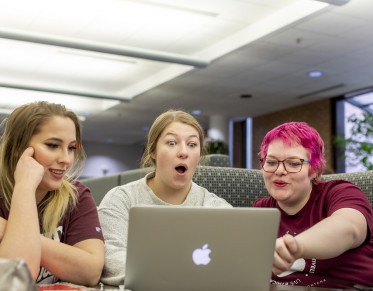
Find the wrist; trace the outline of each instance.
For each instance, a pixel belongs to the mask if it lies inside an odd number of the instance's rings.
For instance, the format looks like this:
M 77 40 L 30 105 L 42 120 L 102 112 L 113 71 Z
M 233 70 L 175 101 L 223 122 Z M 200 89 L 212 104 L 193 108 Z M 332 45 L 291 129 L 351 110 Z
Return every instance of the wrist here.
M 295 252 L 294 256 L 296 259 L 303 258 L 304 258 L 304 252 L 305 250 L 304 245 L 302 241 L 302 239 L 297 236 L 295 236 L 294 239 L 296 243 L 297 247 L 297 251 Z
M 11 205 L 19 204 L 22 205 L 28 205 L 30 206 L 35 205 L 36 207 L 36 191 L 31 188 L 24 185 L 15 185 L 13 191 L 13 193 L 11 201 Z

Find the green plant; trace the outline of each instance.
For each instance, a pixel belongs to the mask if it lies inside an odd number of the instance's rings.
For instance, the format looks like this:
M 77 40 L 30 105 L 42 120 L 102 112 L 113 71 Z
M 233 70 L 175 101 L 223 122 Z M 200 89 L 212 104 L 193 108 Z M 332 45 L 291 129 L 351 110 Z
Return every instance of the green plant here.
M 216 140 L 212 140 L 208 142 L 207 142 L 204 149 L 206 154 L 228 154 L 228 148 L 222 141 Z
M 372 158 L 373 147 L 373 143 L 368 141 L 373 140 L 373 115 L 368 113 L 364 113 L 362 117 L 354 114 L 349 117 L 347 121 L 352 125 L 351 130 L 351 138 L 345 139 L 342 137 L 336 137 L 334 140 L 335 143 L 345 150 L 345 154 L 343 158 L 349 163 L 353 165 L 360 163 L 368 170 L 373 170 L 373 162 Z

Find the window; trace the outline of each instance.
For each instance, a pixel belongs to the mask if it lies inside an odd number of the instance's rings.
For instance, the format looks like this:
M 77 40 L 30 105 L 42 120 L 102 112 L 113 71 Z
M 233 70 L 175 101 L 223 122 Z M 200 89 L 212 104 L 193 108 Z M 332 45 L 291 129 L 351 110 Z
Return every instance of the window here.
M 345 150 L 339 149 L 337 151 L 337 172 L 353 172 L 364 171 L 368 169 L 369 164 L 373 165 L 373 154 L 369 152 L 373 147 L 373 93 L 371 89 L 358 92 L 346 94 L 343 99 L 337 101 L 337 136 L 347 141 L 346 148 Z M 356 128 L 360 124 L 360 129 Z

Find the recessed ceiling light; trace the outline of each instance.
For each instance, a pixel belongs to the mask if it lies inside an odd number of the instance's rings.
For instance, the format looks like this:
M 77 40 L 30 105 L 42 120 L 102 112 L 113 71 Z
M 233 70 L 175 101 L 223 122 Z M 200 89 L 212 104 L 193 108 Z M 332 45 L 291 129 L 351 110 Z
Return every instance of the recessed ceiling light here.
M 200 110 L 192 110 L 191 113 L 193 115 L 199 115 L 203 112 Z
M 324 74 L 320 71 L 312 71 L 308 73 L 308 76 L 312 78 L 317 78 L 322 76 Z

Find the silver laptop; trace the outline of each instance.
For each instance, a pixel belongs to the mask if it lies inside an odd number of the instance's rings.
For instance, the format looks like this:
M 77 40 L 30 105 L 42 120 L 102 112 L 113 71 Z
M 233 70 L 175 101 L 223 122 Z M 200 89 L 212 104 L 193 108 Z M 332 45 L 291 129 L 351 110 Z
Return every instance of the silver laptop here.
M 269 291 L 275 243 L 279 227 L 280 213 L 277 209 L 263 208 L 230 208 L 226 209 L 208 208 L 165 207 L 159 206 L 148 207 L 134 207 L 130 209 L 125 282 L 125 288 L 134 291 L 189 291 L 198 290 L 209 291 L 228 290 Z

